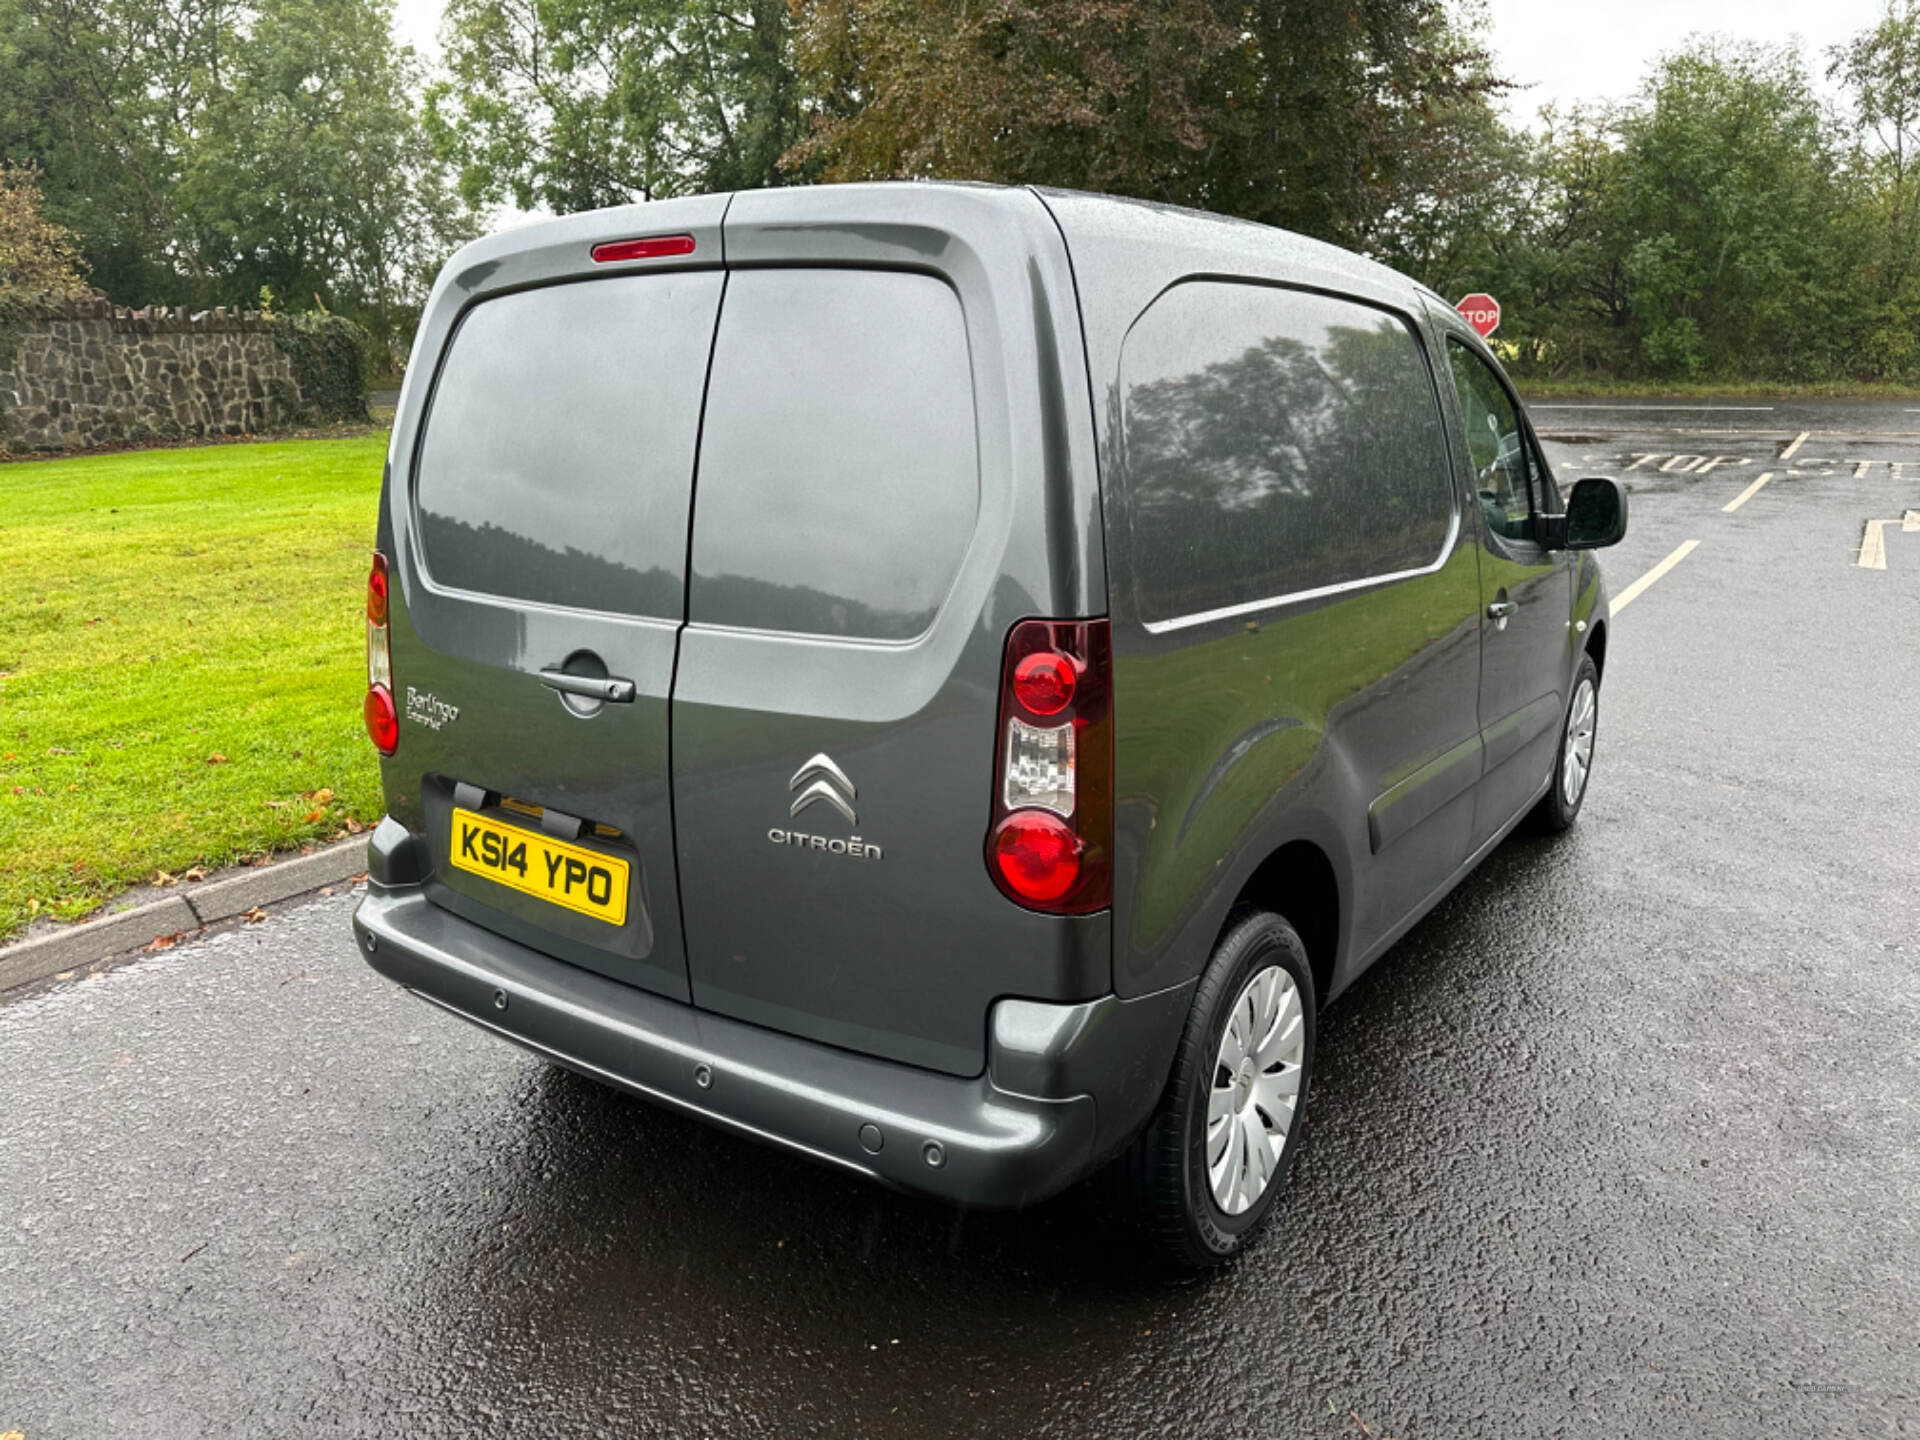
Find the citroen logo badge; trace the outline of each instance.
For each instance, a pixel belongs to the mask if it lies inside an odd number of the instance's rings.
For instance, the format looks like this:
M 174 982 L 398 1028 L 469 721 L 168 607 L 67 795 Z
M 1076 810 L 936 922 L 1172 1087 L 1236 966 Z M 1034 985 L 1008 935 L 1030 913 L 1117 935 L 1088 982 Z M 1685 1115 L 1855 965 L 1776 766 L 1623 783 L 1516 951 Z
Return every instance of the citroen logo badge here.
M 790 781 L 790 791 L 797 791 L 790 807 L 790 815 L 796 817 L 815 803 L 824 803 L 841 813 L 850 824 L 859 824 L 853 803 L 857 796 L 856 787 L 830 757 L 823 753 L 817 753 L 799 768 Z

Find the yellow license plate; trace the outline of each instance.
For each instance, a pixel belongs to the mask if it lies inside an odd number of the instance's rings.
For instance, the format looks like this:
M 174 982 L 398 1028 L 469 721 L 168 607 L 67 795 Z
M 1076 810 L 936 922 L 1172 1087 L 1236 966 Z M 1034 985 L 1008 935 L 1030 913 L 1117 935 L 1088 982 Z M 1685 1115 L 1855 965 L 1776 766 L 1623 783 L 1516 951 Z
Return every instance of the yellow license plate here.
M 562 842 L 537 832 L 506 825 L 458 807 L 452 811 L 450 854 L 454 867 L 619 927 L 626 921 L 630 873 L 629 862 Z

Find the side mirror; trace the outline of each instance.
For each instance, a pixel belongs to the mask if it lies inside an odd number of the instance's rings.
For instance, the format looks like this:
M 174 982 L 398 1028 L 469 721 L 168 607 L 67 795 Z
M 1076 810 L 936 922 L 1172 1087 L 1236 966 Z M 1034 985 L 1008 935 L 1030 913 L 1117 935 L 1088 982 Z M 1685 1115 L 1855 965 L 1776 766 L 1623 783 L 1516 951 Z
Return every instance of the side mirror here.
M 1609 477 L 1588 477 L 1576 481 L 1569 491 L 1565 515 L 1538 517 L 1538 539 L 1544 548 L 1575 550 L 1604 548 L 1618 543 L 1626 533 L 1629 507 L 1626 489 L 1619 480 Z

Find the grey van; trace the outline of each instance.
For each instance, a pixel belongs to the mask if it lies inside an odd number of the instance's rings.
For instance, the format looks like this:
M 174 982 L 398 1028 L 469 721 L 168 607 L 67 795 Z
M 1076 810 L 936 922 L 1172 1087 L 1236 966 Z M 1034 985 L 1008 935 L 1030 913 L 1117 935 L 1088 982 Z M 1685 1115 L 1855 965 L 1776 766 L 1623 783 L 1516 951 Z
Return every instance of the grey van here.
M 1340 250 L 1252 224 L 1110 198 L 1025 189 L 915 184 L 758 191 L 583 213 L 480 240 L 450 261 L 428 300 L 393 430 L 369 591 L 367 729 L 382 753 L 386 806 L 353 930 L 372 967 L 431 1003 L 587 1076 L 890 1185 L 974 1206 L 1021 1207 L 1109 1167 L 1177 1257 L 1205 1265 L 1240 1251 L 1284 1187 L 1302 1123 L 1318 1013 L 1518 824 L 1571 825 L 1587 789 L 1610 612 L 1592 550 L 1624 533 L 1625 493 L 1607 478 L 1559 488 L 1501 366 L 1444 301 L 1397 274 Z

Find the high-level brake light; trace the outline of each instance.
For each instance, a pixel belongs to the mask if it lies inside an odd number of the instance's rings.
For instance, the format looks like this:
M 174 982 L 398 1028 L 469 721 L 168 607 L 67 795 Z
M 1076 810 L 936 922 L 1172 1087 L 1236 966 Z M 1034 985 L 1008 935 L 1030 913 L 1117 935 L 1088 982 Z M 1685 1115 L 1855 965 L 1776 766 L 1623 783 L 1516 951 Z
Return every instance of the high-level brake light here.
M 1111 904 L 1113 824 L 1111 659 L 1108 621 L 1023 621 L 1010 632 L 1004 663 L 993 814 L 987 849 L 988 869 L 1002 892 L 1029 909 L 1068 914 L 1088 913 Z
M 591 257 L 597 264 L 688 255 L 694 253 L 696 247 L 694 236 L 680 235 L 648 237 L 601 243 L 592 247 Z

